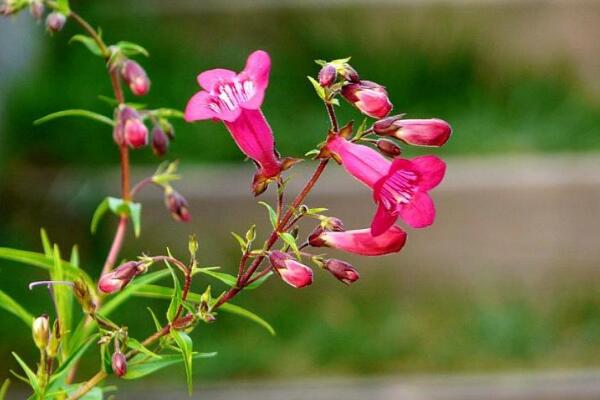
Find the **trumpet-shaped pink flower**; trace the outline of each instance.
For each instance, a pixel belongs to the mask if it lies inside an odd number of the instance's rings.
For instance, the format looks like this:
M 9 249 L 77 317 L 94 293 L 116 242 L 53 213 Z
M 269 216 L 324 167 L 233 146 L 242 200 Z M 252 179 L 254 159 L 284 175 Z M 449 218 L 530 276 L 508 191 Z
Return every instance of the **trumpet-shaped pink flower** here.
M 334 135 L 329 138 L 326 149 L 336 156 L 348 173 L 373 190 L 373 196 L 378 208 L 371 225 L 372 234 L 377 236 L 386 232 L 396 221 L 399 217 L 412 228 L 422 228 L 432 224 L 435 217 L 435 209 L 434 204 L 427 192 L 437 186 L 443 178 L 446 166 L 442 160 L 434 156 L 423 156 L 410 159 L 396 159 L 391 162 L 376 151 L 369 147 L 352 143 L 338 135 Z
M 309 240 L 311 246 L 316 247 L 328 247 L 337 249 L 351 253 L 366 256 L 378 256 L 398 252 L 402 249 L 406 241 L 407 235 L 402 229 L 396 226 L 392 226 L 380 235 L 374 236 L 369 228 L 365 229 L 345 231 L 323 231 L 317 236 L 312 236 Z
M 402 116 L 392 116 L 380 120 L 374 123 L 373 127 L 375 134 L 386 136 L 392 136 L 405 142 L 412 145 L 425 146 L 434 146 L 438 147 L 444 145 L 448 140 L 452 133 L 452 127 L 445 121 L 437 118 L 425 119 L 402 119 Z
M 223 121 L 238 146 L 243 153 L 257 163 L 259 169 L 254 178 L 254 193 L 259 194 L 265 190 L 268 182 L 279 175 L 287 165 L 280 160 L 275 148 L 273 133 L 260 108 L 268 85 L 271 63 L 269 55 L 265 52 L 260 50 L 252 53 L 248 58 L 244 70 L 238 74 L 233 71 L 225 69 L 215 69 L 203 72 L 197 78 L 202 90 L 194 95 L 188 102 L 185 112 L 185 118 L 187 122 L 210 119 Z
M 288 254 L 280 251 L 272 251 L 269 257 L 272 265 L 276 271 L 287 284 L 296 288 L 302 288 L 311 284 L 313 280 L 313 273 L 312 269 L 296 260 Z

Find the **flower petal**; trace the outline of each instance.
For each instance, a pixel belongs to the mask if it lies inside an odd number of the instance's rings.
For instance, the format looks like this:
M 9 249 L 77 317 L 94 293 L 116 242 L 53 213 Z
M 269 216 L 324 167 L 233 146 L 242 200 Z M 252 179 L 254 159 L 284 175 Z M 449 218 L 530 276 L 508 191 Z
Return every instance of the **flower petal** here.
M 336 232 L 323 232 L 321 236 L 326 246 L 355 254 L 367 256 L 378 256 L 398 252 L 402 249 L 406 241 L 407 233 L 397 226 L 393 226 L 379 236 L 373 236 L 370 228 L 365 229 Z
M 240 106 L 244 108 L 249 109 L 256 109 L 260 108 L 263 102 L 266 88 L 268 87 L 271 62 L 269 55 L 265 51 L 259 50 L 252 53 L 248 58 L 244 70 L 239 74 L 238 79 L 241 81 L 250 80 L 254 86 L 254 95 Z
M 434 222 L 435 216 L 435 207 L 433 201 L 426 192 L 416 192 L 409 203 L 399 205 L 398 207 L 400 218 L 411 227 L 416 228 L 422 228 L 430 225 Z
M 383 204 L 379 203 L 377 209 L 376 213 L 372 221 L 371 226 L 371 234 L 375 237 L 379 236 L 385 233 L 395 223 L 398 218 L 398 214 L 386 209 Z
M 260 110 L 250 110 L 242 109 L 238 118 L 234 121 L 226 121 L 225 124 L 239 148 L 244 154 L 258 163 L 261 168 L 261 174 L 268 178 L 278 175 L 281 171 L 281 166 L 278 158 L 275 152 L 275 146 L 273 134 L 271 128 Z
M 211 97 L 209 93 L 205 91 L 200 91 L 195 94 L 189 101 L 186 107 L 184 115 L 185 120 L 188 122 L 200 120 L 204 120 L 214 118 L 220 118 L 213 110 L 209 108 Z
M 217 83 L 224 81 L 230 81 L 238 75 L 233 71 L 226 69 L 213 69 L 211 70 L 205 71 L 199 74 L 197 77 L 198 84 L 204 89 L 208 91 L 211 91 Z
M 419 184 L 420 190 L 427 191 L 437 186 L 442 180 L 445 174 L 446 168 L 445 162 L 436 156 L 419 156 L 421 157 L 416 157 L 411 160 L 414 165 L 414 168 L 419 172 L 421 176 Z

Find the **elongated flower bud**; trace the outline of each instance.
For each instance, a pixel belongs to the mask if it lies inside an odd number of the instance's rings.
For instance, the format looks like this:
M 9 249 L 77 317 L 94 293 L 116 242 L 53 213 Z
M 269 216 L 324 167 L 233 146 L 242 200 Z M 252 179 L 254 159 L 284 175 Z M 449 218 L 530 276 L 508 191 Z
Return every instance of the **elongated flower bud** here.
M 113 354 L 111 360 L 111 366 L 114 373 L 118 378 L 122 377 L 126 374 L 127 370 L 127 362 L 126 358 L 124 354 L 117 350 Z
M 329 247 L 345 251 L 351 253 L 368 256 L 378 256 L 392 253 L 400 251 L 404 246 L 406 239 L 406 233 L 397 226 L 393 226 L 379 236 L 373 236 L 370 229 L 353 230 L 341 232 L 334 232 L 322 231 L 320 234 L 309 237 L 309 244 L 314 247 Z
M 46 22 L 46 26 L 48 31 L 52 33 L 56 33 L 61 31 L 66 23 L 66 17 L 64 14 L 55 11 L 47 15 Z
M 390 157 L 396 157 L 401 155 L 402 151 L 400 147 L 394 142 L 388 139 L 382 138 L 383 139 L 378 139 L 376 144 L 378 149 L 384 154 Z
M 44 350 L 48 344 L 49 339 L 50 335 L 49 324 L 49 316 L 45 314 L 41 316 L 34 319 L 32 326 L 32 336 L 35 344 L 40 350 Z
M 383 136 L 392 136 L 409 144 L 421 146 L 434 146 L 438 147 L 444 145 L 448 140 L 452 133 L 452 128 L 447 122 L 437 118 L 427 119 L 402 119 L 402 116 L 394 116 L 382 119 L 374 123 L 373 130 L 376 134 Z
M 360 110 L 365 115 L 375 118 L 383 118 L 390 112 L 393 107 L 389 99 L 388 94 L 384 87 L 376 83 L 369 81 L 361 81 L 357 83 L 351 83 L 342 87 L 342 96 L 350 103 Z
M 130 261 L 121 265 L 114 270 L 103 275 L 100 279 L 98 285 L 99 290 L 105 293 L 113 293 L 122 289 L 127 285 L 137 276 L 145 272 L 146 268 L 143 263 L 136 261 Z
M 95 310 L 96 306 L 92 298 L 92 296 L 88 286 L 83 280 L 79 279 L 74 282 L 73 288 L 73 292 L 76 299 L 82 307 L 84 313 L 89 314 L 93 314 Z
M 270 262 L 283 281 L 293 287 L 298 288 L 306 287 L 312 283 L 313 279 L 313 271 L 307 266 L 297 261 L 291 256 L 289 254 L 278 251 L 272 251 L 269 256 Z
M 170 189 L 165 190 L 165 206 L 170 212 L 172 216 L 176 221 L 183 222 L 189 222 L 191 219 L 191 215 L 189 211 L 189 206 L 187 201 L 181 194 L 174 190 L 169 188 Z
M 149 92 L 150 88 L 150 81 L 144 69 L 136 62 L 132 60 L 128 59 L 123 64 L 121 68 L 121 75 L 123 79 L 128 85 L 133 94 L 137 96 L 144 96 Z
M 152 150 L 156 156 L 161 157 L 165 155 L 168 149 L 169 143 L 169 138 L 167 135 L 160 127 L 157 126 L 152 129 Z
M 323 267 L 332 274 L 335 278 L 348 285 L 358 280 L 360 276 L 356 269 L 350 264 L 344 261 L 336 259 L 329 259 L 324 261 Z
M 337 71 L 335 67 L 331 64 L 327 64 L 319 71 L 318 78 L 319 84 L 323 87 L 329 87 L 336 81 L 337 77 Z

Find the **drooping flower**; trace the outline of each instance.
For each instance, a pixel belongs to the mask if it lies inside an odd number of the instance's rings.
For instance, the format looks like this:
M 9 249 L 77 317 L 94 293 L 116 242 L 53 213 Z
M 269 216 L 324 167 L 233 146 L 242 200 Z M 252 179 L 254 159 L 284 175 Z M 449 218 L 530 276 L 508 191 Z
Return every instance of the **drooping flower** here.
M 262 104 L 268 84 L 271 64 L 270 57 L 266 52 L 260 50 L 252 53 L 248 58 L 244 70 L 238 74 L 233 71 L 225 69 L 215 69 L 203 72 L 197 78 L 202 90 L 194 95 L 188 102 L 185 112 L 185 118 L 187 122 L 210 119 L 223 121 L 241 151 L 258 165 L 258 170 L 254 177 L 253 190 L 256 195 L 262 193 L 266 188 L 269 182 L 278 177 L 281 171 L 292 165 L 291 160 L 280 160 L 275 148 L 273 133 L 260 108 Z
M 155 126 L 152 131 L 152 149 L 155 155 L 159 157 L 163 156 L 167 153 L 169 145 L 170 140 L 168 136 L 161 127 Z
M 448 140 L 452 133 L 452 127 L 445 121 L 437 118 L 425 119 L 402 119 L 402 116 L 393 116 L 377 121 L 373 124 L 373 129 L 376 134 L 384 136 L 392 136 L 409 144 L 421 146 L 434 146 L 438 147 L 444 145 Z
M 402 249 L 406 241 L 407 235 L 402 229 L 396 226 L 392 226 L 380 235 L 374 236 L 369 228 L 365 229 L 344 231 L 337 232 L 331 231 L 322 231 L 317 235 L 311 235 L 309 242 L 312 247 L 328 247 L 364 256 L 378 256 L 398 252 Z
M 437 186 L 443 178 L 446 166 L 442 160 L 434 156 L 422 156 L 411 159 L 398 158 L 390 161 L 372 148 L 350 142 L 339 135 L 331 135 L 325 148 L 328 152 L 333 153 L 335 157 L 352 176 L 373 190 L 373 196 L 377 206 L 377 211 L 371 225 L 373 235 L 378 236 L 387 231 L 396 221 L 399 217 L 412 228 L 422 228 L 432 224 L 435 217 L 435 207 L 427 192 Z
M 362 80 L 356 83 L 352 83 L 345 85 L 342 89 L 342 96 L 350 103 L 360 110 L 365 115 L 375 118 L 383 118 L 389 114 L 393 107 L 389 99 L 388 94 L 384 87 L 374 82 Z
M 123 64 L 120 71 L 123 79 L 128 85 L 132 93 L 137 96 L 144 96 L 149 92 L 151 83 L 146 72 L 141 65 L 131 59 L 127 59 Z
M 111 358 L 111 367 L 115 375 L 120 378 L 126 374 L 127 370 L 127 361 L 125 355 L 121 351 L 117 350 L 113 354 Z
M 189 211 L 189 205 L 185 197 L 178 192 L 171 188 L 168 188 L 165 192 L 165 205 L 175 220 L 181 222 L 187 222 L 191 221 L 191 214 Z
M 296 260 L 288 254 L 280 251 L 272 251 L 269 256 L 269 260 L 276 271 L 287 284 L 296 288 L 302 288 L 311 284 L 313 280 L 313 273 L 312 269 Z
M 134 261 L 130 261 L 121 265 L 114 270 L 103 275 L 98 282 L 98 286 L 99 290 L 105 293 L 113 293 L 122 289 L 126 286 L 137 276 L 145 272 L 147 268 L 140 262 Z
M 65 25 L 67 20 L 66 16 L 62 13 L 55 11 L 47 15 L 46 20 L 46 26 L 47 30 L 51 33 L 56 33 L 61 31 Z
M 349 285 L 354 282 L 358 280 L 360 276 L 357 270 L 350 264 L 344 261 L 337 259 L 328 259 L 323 262 L 323 268 L 329 272 L 337 279 L 347 285 Z

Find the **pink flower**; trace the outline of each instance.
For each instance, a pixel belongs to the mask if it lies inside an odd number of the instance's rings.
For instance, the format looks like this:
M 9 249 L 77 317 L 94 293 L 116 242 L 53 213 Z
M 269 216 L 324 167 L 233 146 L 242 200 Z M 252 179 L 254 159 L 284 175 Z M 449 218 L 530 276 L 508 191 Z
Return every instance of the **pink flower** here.
M 452 133 L 452 127 L 445 121 L 437 118 L 427 119 L 401 119 L 403 116 L 393 116 L 375 122 L 373 126 L 374 132 L 379 135 L 386 136 L 392 136 L 409 144 L 423 146 L 442 146 L 447 142 Z
M 148 143 L 148 130 L 144 123 L 138 118 L 130 118 L 124 122 L 124 138 L 125 142 L 129 147 L 133 149 L 137 149 L 146 146 Z
M 366 256 L 378 256 L 398 252 L 402 249 L 406 241 L 407 235 L 402 229 L 396 226 L 392 226 L 382 234 L 377 236 L 373 236 L 370 229 L 363 229 L 338 232 L 328 231 L 323 231 L 317 236 L 312 236 L 309 240 L 311 246 L 316 247 L 328 247 L 337 249 L 351 253 Z
M 398 158 L 390 161 L 376 151 L 369 147 L 352 143 L 338 135 L 332 135 L 328 140 L 326 150 L 333 153 L 347 171 L 358 180 L 373 190 L 373 197 L 378 206 L 377 211 L 371 225 L 372 234 L 377 236 L 386 232 L 396 221 L 399 217 L 410 226 L 414 228 L 426 227 L 433 223 L 435 216 L 435 207 L 427 192 L 437 186 L 443 178 L 446 166 L 442 160 L 434 156 L 422 156 L 411 159 Z
M 277 177 L 285 167 L 276 152 L 273 133 L 260 108 L 262 104 L 268 83 L 271 64 L 270 57 L 266 52 L 259 50 L 251 54 L 248 58 L 244 70 L 238 74 L 226 69 L 215 69 L 203 72 L 198 77 L 198 83 L 203 89 L 192 97 L 186 106 L 185 117 L 187 122 L 210 119 L 223 121 L 238 146 L 243 153 L 257 163 L 259 169 L 255 176 L 253 186 L 255 194 L 262 193 L 270 181 Z
M 330 272 L 335 278 L 344 283 L 348 285 L 358 280 L 360 276 L 357 270 L 350 264 L 344 261 L 337 259 L 329 259 L 324 261 L 323 266 L 326 270 Z
M 103 275 L 98 282 L 98 286 L 99 290 L 105 293 L 113 293 L 119 291 L 129 284 L 132 279 L 146 271 L 146 267 L 140 262 L 130 261 L 121 265 L 114 270 Z
M 383 118 L 389 114 L 393 106 L 389 100 L 388 94 L 384 87 L 376 83 L 369 81 L 361 81 L 357 83 L 351 83 L 342 87 L 342 94 L 345 99 L 359 109 L 365 115 L 375 118 Z
M 313 271 L 307 266 L 297 261 L 291 256 L 289 254 L 278 251 L 272 251 L 269 256 L 272 265 L 276 271 L 287 284 L 296 288 L 301 288 L 310 285 L 313 280 Z
M 137 96 L 144 96 L 149 92 L 151 83 L 147 75 L 145 70 L 136 62 L 132 60 L 128 59 L 123 63 L 121 70 L 121 75 L 124 80 L 128 85 L 133 94 Z

